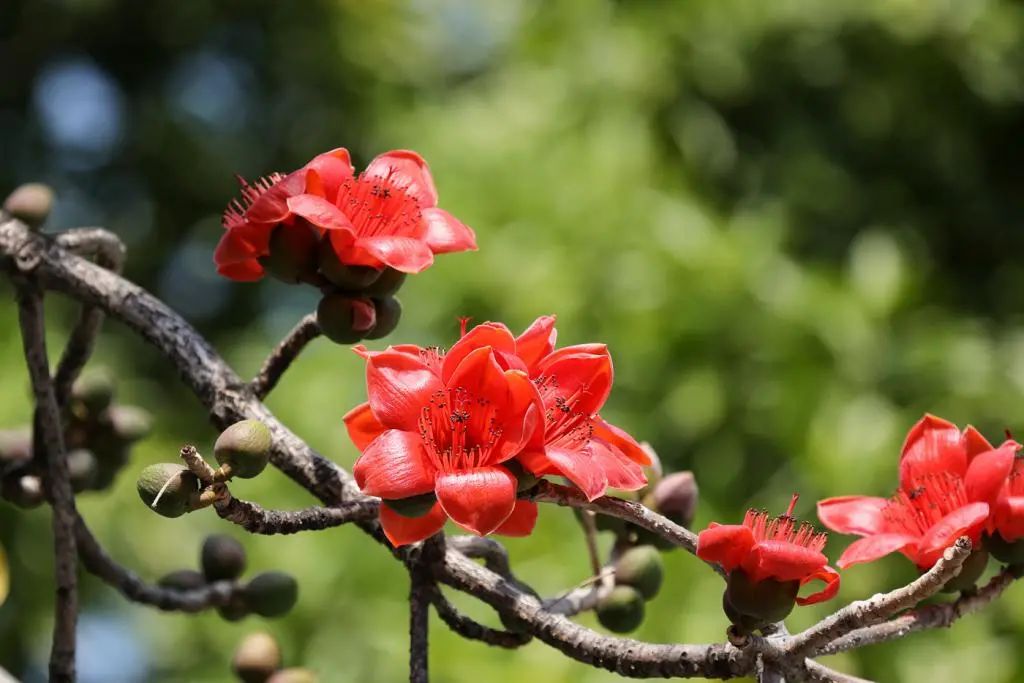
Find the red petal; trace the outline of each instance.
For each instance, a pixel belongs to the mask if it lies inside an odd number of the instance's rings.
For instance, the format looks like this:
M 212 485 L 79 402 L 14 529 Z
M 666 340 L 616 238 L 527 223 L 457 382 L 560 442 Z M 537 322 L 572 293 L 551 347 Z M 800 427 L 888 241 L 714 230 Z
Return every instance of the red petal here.
M 436 374 L 420 360 L 402 352 L 386 351 L 375 355 L 367 361 L 367 386 L 369 402 L 376 416 L 385 427 L 417 432 L 419 419 L 423 407 L 427 405 L 433 394 L 444 388 Z
M 754 545 L 754 538 L 750 529 L 743 525 L 721 525 L 713 522 L 709 527 L 699 533 L 696 552 L 698 557 L 708 562 L 717 563 L 728 572 L 740 566 Z
M 1024 497 L 1007 495 L 1001 498 L 998 504 L 994 515 L 993 526 L 1006 541 L 1014 541 L 1024 537 Z
M 556 379 L 554 386 L 557 396 L 574 400 L 573 410 L 586 414 L 596 414 L 604 404 L 610 392 L 613 380 L 613 368 L 610 356 L 603 345 L 588 345 L 577 347 L 566 347 L 551 354 L 539 365 L 539 373 Z M 593 352 L 595 348 L 601 351 L 597 353 Z
M 918 543 L 918 557 L 916 561 L 919 567 L 926 568 L 931 567 L 948 547 L 952 546 L 960 536 L 968 536 L 976 543 L 981 530 L 989 515 L 989 506 L 985 503 L 971 503 L 948 514 L 929 528 Z
M 517 499 L 512 514 L 493 532 L 504 536 L 521 537 L 528 536 L 534 529 L 538 515 L 538 507 L 536 503 Z
M 908 433 L 901 450 L 901 456 L 906 454 L 910 447 L 918 440 L 923 437 L 926 432 L 931 431 L 957 430 L 956 425 L 942 418 L 926 413 L 918 422 L 914 424 Z
M 461 472 L 441 474 L 437 477 L 435 489 L 439 502 L 448 516 L 459 525 L 479 535 L 486 535 L 494 531 L 506 521 L 513 511 L 516 500 L 516 478 L 504 467 L 484 467 Z
M 588 451 L 549 446 L 545 450 L 545 454 L 549 462 L 563 475 L 579 488 L 589 500 L 593 500 L 603 495 L 608 483 L 604 470 L 596 464 Z
M 595 436 L 603 439 L 632 461 L 640 465 L 647 466 L 653 464 L 649 452 L 642 447 L 625 431 L 605 421 L 598 416 L 593 423 Z
M 598 438 L 592 438 L 587 447 L 595 464 L 601 468 L 605 476 L 608 487 L 628 491 L 638 490 L 647 484 L 647 479 L 640 465 L 631 460 L 611 445 Z
M 883 498 L 863 496 L 845 496 L 826 499 L 818 502 L 817 511 L 820 521 L 828 528 L 839 533 L 863 535 L 871 535 L 881 533 L 885 524 L 882 512 L 889 501 Z
M 747 557 L 741 564 L 755 582 L 768 578 L 784 581 L 799 580 L 827 564 L 827 558 L 819 551 L 786 541 L 778 540 L 766 540 L 755 543 Z
M 358 450 L 364 451 L 369 444 L 386 429 L 373 414 L 368 402 L 355 407 L 345 415 L 343 419 L 351 439 Z
M 362 177 L 379 177 L 387 180 L 396 187 L 404 189 L 406 193 L 416 199 L 421 209 L 431 208 L 437 205 L 438 195 L 428 165 L 417 153 L 406 150 L 396 150 L 377 156 L 363 172 Z
M 509 370 L 504 373 L 508 386 L 508 402 L 503 415 L 504 427 L 501 438 L 501 443 L 498 447 L 499 455 L 498 463 L 518 455 L 537 432 L 543 433 L 543 419 L 544 409 L 535 385 L 521 371 Z
M 876 534 L 858 540 L 853 543 L 845 550 L 837 563 L 838 568 L 844 569 L 852 565 L 874 561 L 893 552 L 912 548 L 917 538 L 903 534 Z M 908 553 L 913 556 L 914 552 Z
M 363 493 L 388 499 L 402 499 L 430 492 L 434 489 L 435 472 L 422 449 L 420 436 L 416 433 L 390 429 L 385 431 L 367 446 L 354 465 L 353 472 L 357 483 Z
M 500 323 L 487 322 L 476 326 L 467 332 L 445 355 L 441 374 L 443 380 L 447 382 L 464 358 L 474 351 L 484 347 L 491 347 L 496 353 L 514 355 L 516 351 L 516 341 L 506 326 Z
M 429 248 L 436 254 L 459 252 L 470 250 L 477 250 L 476 238 L 473 230 L 459 221 L 446 211 L 438 208 L 427 208 L 422 211 L 423 218 L 426 225 L 424 239 Z
M 556 319 L 555 315 L 545 315 L 537 318 L 515 341 L 516 354 L 523 360 L 528 369 L 530 376 L 536 376 L 535 370 L 538 363 L 545 357 L 553 352 L 558 334 L 555 328 Z
M 245 216 L 246 220 L 254 223 L 275 224 L 285 220 L 290 214 L 287 202 L 288 198 L 303 192 L 305 188 L 305 170 L 300 170 L 290 174 L 276 183 L 260 195 L 246 211 Z
M 384 533 L 393 546 L 398 547 L 427 539 L 442 529 L 447 519 L 446 513 L 437 502 L 426 515 L 415 518 L 406 517 L 394 511 L 386 504 L 382 503 L 380 507 L 379 518 Z
M 900 487 L 908 491 L 917 487 L 920 480 L 927 475 L 942 472 L 950 472 L 960 476 L 964 475 L 967 465 L 967 455 L 962 443 L 962 435 L 954 424 L 927 414 L 911 429 L 904 447 L 900 462 Z
M 259 281 L 264 275 L 264 269 L 255 258 L 250 260 L 217 266 L 218 273 L 225 277 L 236 281 L 245 282 Z
M 968 425 L 964 430 L 962 437 L 962 443 L 969 458 L 973 458 L 977 454 L 994 449 L 993 447 L 982 434 L 972 426 Z
M 301 194 L 288 198 L 287 204 L 292 213 L 304 218 L 317 227 L 329 230 L 339 230 L 354 233 L 354 229 L 349 219 L 339 208 L 325 198 L 310 194 Z
M 964 478 L 966 491 L 969 500 L 993 503 L 1013 467 L 1018 446 L 1015 442 L 1008 442 L 998 448 L 976 454 L 969 464 Z
M 463 388 L 476 399 L 486 399 L 494 403 L 497 410 L 503 411 L 509 399 L 508 379 L 495 358 L 493 350 L 489 347 L 482 347 L 474 350 L 463 359 L 445 383 L 448 388 Z
M 237 228 L 226 231 L 222 236 L 214 252 L 214 262 L 220 266 L 249 261 L 260 255 L 257 250 L 243 235 L 243 230 Z
M 352 246 L 352 250 L 346 252 L 346 256 L 352 256 L 352 265 L 367 265 L 374 266 L 378 263 L 382 263 L 402 272 L 416 274 L 428 268 L 433 262 L 433 254 L 423 241 L 412 237 L 393 236 L 358 238 Z M 360 250 L 371 258 L 359 255 Z M 345 263 L 351 262 L 343 259 Z
M 335 202 L 340 184 L 354 177 L 354 171 L 348 151 L 344 148 L 338 148 L 319 155 L 307 164 L 306 168 L 315 172 L 320 180 L 325 198 L 330 202 Z M 307 189 L 309 184 L 307 179 Z
M 825 587 L 820 591 L 804 597 L 797 597 L 795 602 L 799 605 L 804 606 L 829 600 L 837 594 L 840 586 L 840 575 L 832 568 L 828 566 L 824 566 L 813 573 L 801 579 L 801 586 L 817 580 L 825 582 Z

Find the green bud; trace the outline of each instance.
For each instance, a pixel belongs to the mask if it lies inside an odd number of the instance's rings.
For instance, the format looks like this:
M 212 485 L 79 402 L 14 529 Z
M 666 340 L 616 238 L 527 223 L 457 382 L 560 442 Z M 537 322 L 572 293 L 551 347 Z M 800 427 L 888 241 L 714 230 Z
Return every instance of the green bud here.
M 689 471 L 683 471 L 670 474 L 661 479 L 655 486 L 650 498 L 650 507 L 679 525 L 689 527 L 693 520 L 699 497 L 699 491 L 693 473 Z
M 375 324 L 371 331 L 365 334 L 363 338 L 373 340 L 382 338 L 394 331 L 400 321 L 402 310 L 401 301 L 391 296 L 372 300 L 375 311 Z
M 941 590 L 947 593 L 966 591 L 973 589 L 986 568 L 989 560 L 989 551 L 980 549 L 971 553 L 961 566 L 960 573 L 945 584 Z
M 73 490 L 77 493 L 94 487 L 98 476 L 98 463 L 96 457 L 90 450 L 80 448 L 69 451 L 66 456 L 70 479 Z
M 318 252 L 318 264 L 320 273 L 329 281 L 343 290 L 353 292 L 360 292 L 372 284 L 379 278 L 383 271 L 372 267 L 364 266 L 353 266 L 342 264 L 338 258 L 329 239 L 323 239 Z
M 106 372 L 97 371 L 84 376 L 77 380 L 72 387 L 72 398 L 83 405 L 89 417 L 94 419 L 111 405 L 114 393 L 114 385 L 111 376 Z
M 407 276 L 407 274 L 389 267 L 386 267 L 377 279 L 363 291 L 368 296 L 381 298 L 393 295 L 401 288 Z
M 235 594 L 230 598 L 228 603 L 217 608 L 218 613 L 224 621 L 235 622 L 242 620 L 253 612 L 246 599 L 241 594 Z
M 110 406 L 107 413 L 113 430 L 118 438 L 126 442 L 135 442 L 147 436 L 152 428 L 152 417 L 149 412 L 136 406 L 120 405 Z
M 192 497 L 199 489 L 199 479 L 184 466 L 171 463 L 158 463 L 146 467 L 140 472 L 137 482 L 137 489 L 140 497 L 146 505 L 162 516 L 173 518 L 178 517 L 188 512 Z
M 255 613 L 265 617 L 277 617 L 286 614 L 296 604 L 298 593 L 298 585 L 293 577 L 282 572 L 265 572 L 258 575 L 251 580 L 244 590 L 246 601 Z
M 983 545 L 998 561 L 1010 564 L 1020 564 L 1024 563 L 1024 539 L 1019 539 L 1012 541 L 1006 541 L 998 531 L 990 535 L 986 534 L 982 537 Z
M 5 211 L 27 224 L 30 228 L 35 229 L 41 226 L 46 220 L 52 209 L 55 197 L 53 189 L 47 185 L 39 183 L 27 183 L 16 188 L 5 200 L 3 206 Z
M 235 539 L 229 536 L 216 534 L 208 536 L 202 545 L 200 563 L 206 579 L 211 582 L 221 580 L 233 580 L 239 577 L 244 571 L 246 564 L 246 553 L 243 546 Z
M 600 623 L 608 630 L 617 633 L 628 633 L 634 631 L 642 624 L 645 613 L 644 599 L 636 589 L 630 586 L 623 585 L 614 587 L 610 592 L 599 599 L 596 609 L 596 614 Z
M 263 683 L 278 670 L 282 662 L 281 650 L 277 642 L 269 633 L 259 632 L 247 635 L 236 648 L 232 661 L 232 670 L 239 679 L 245 683 Z
M 764 579 L 758 582 L 752 582 L 745 572 L 740 569 L 734 569 L 729 575 L 723 602 L 726 612 L 732 622 L 748 633 L 784 619 L 793 609 L 800 585 L 798 581 L 789 581 L 783 582 L 772 579 Z
M 351 297 L 341 293 L 332 293 L 323 297 L 317 307 L 317 317 L 322 333 L 333 341 L 340 344 L 353 344 L 364 338 L 376 325 L 376 314 L 373 305 L 368 299 Z
M 14 475 L 9 475 L 0 479 L 0 494 L 7 500 L 19 507 L 27 509 L 38 507 L 45 499 L 41 478 L 32 474 L 25 474 L 20 476 Z
M 634 587 L 646 600 L 650 600 L 657 594 L 661 587 L 663 579 L 663 566 L 661 557 L 657 550 L 649 545 L 641 545 L 626 550 L 618 559 L 615 564 L 615 579 L 616 585 L 626 585 Z
M 206 585 L 206 579 L 200 572 L 193 570 L 183 569 L 170 572 L 158 580 L 158 585 L 165 588 L 174 589 L 184 591 L 199 589 Z
M 383 502 L 387 504 L 391 509 L 403 517 L 412 518 L 417 518 L 425 515 L 430 512 L 437 500 L 436 496 L 433 492 L 401 499 L 385 499 Z
M 214 445 L 214 457 L 224 470 L 228 477 L 252 478 L 261 473 L 268 464 L 271 445 L 271 435 L 268 428 L 260 420 L 248 419 L 233 424 L 221 433 Z
M 268 273 L 279 280 L 291 284 L 297 283 L 316 272 L 317 250 L 320 239 L 306 220 L 299 219 L 292 225 L 280 225 L 273 230 L 269 243 L 269 254 L 261 258 L 260 262 Z
M 303 668 L 292 667 L 281 670 L 275 673 L 268 679 L 266 683 L 318 683 L 317 675 L 311 670 Z

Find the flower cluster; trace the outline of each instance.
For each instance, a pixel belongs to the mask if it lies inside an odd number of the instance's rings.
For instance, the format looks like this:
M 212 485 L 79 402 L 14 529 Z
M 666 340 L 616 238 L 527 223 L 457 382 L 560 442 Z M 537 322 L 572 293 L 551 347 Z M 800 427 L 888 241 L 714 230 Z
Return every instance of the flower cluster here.
M 819 501 L 818 517 L 831 530 L 863 537 L 847 548 L 837 563 L 841 567 L 872 561 L 894 552 L 901 552 L 922 571 L 928 570 L 959 537 L 968 536 L 977 550 L 986 535 L 996 541 L 985 545 L 999 548 L 997 556 L 1016 550 L 1015 542 L 1024 536 L 1024 488 L 1018 482 L 1020 444 L 1009 438 L 998 447 L 993 447 L 973 426 L 960 430 L 951 422 L 926 414 L 910 431 L 903 446 L 899 463 L 899 488 L 892 497 L 846 496 Z M 961 572 L 961 584 L 965 587 L 974 583 L 984 568 L 987 557 L 983 551 L 976 551 L 970 566 Z
M 607 486 L 634 491 L 646 482 L 641 466 L 650 462 L 646 453 L 628 434 L 601 419 L 598 413 L 610 393 L 613 377 L 612 361 L 605 345 L 591 344 L 555 349 L 555 318 L 545 315 L 516 337 L 501 323 L 483 323 L 468 331 L 447 351 L 402 344 L 377 353 L 356 347 L 366 361 L 368 400 L 344 417 L 351 439 L 362 453 L 353 470 L 362 492 L 383 498 L 380 517 L 385 534 L 396 545 L 417 542 L 439 531 L 448 518 L 476 534 L 528 535 L 536 522 L 536 504 L 516 498 L 518 492 L 531 486 L 537 477 L 552 474 L 565 476 L 592 499 L 603 494 Z

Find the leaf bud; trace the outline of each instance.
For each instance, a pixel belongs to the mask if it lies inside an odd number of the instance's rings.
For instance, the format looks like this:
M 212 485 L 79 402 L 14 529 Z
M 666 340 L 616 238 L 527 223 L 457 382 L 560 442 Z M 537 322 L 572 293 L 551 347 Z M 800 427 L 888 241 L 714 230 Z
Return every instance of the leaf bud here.
M 693 473 L 689 471 L 682 471 L 667 475 L 656 484 L 650 497 L 651 506 L 654 510 L 680 525 L 685 527 L 689 527 L 694 518 L 699 496 L 699 490 Z

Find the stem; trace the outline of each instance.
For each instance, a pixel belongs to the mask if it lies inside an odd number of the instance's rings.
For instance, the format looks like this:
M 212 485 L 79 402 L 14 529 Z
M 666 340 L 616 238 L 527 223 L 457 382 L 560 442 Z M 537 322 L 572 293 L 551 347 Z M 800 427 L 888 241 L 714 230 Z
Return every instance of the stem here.
M 320 328 L 315 314 L 308 314 L 302 318 L 281 342 L 277 345 L 264 362 L 263 366 L 252 382 L 252 388 L 257 397 L 262 400 L 270 393 L 293 362 L 309 343 L 321 334 Z
M 413 567 L 410 571 L 410 579 L 411 583 L 409 600 L 410 606 L 410 657 L 409 664 L 410 674 L 409 679 L 410 683 L 429 683 L 429 668 L 428 645 L 430 590 L 430 581 L 421 568 Z

